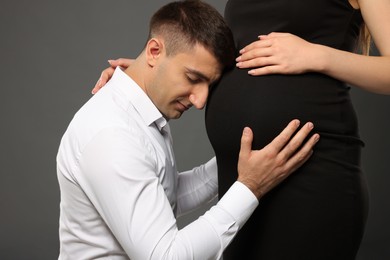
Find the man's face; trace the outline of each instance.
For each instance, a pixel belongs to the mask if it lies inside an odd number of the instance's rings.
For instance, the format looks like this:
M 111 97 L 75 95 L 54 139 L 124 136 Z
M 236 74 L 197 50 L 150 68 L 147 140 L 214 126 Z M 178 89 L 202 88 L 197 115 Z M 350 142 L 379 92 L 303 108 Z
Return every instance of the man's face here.
M 205 106 L 209 90 L 210 85 L 220 78 L 221 72 L 221 67 L 216 58 L 207 50 L 203 46 L 196 44 L 192 49 L 185 52 L 181 52 L 174 55 L 168 56 L 164 53 L 160 58 L 157 64 L 153 69 L 155 70 L 152 79 L 147 86 L 145 90 L 155 105 L 167 119 L 177 119 L 188 109 L 193 106 L 200 110 Z

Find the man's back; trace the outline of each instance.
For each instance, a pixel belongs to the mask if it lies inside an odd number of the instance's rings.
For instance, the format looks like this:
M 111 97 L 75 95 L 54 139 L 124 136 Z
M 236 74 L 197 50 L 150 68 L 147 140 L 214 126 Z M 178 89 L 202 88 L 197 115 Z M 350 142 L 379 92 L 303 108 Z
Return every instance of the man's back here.
M 116 237 L 128 235 L 123 223 L 132 219 L 128 214 L 131 210 L 129 205 L 120 205 L 127 200 L 120 197 L 126 194 L 121 190 L 128 190 L 128 181 L 123 181 L 119 178 L 137 178 L 137 165 L 132 164 L 133 158 L 139 156 L 148 157 L 144 160 L 159 172 L 163 172 L 163 168 L 167 168 L 164 147 L 160 144 L 165 144 L 157 127 L 149 127 L 145 121 L 147 117 L 154 118 L 162 115 L 136 111 L 141 109 L 143 104 L 134 104 L 129 100 L 128 95 L 137 96 L 137 85 L 122 84 L 121 80 L 130 80 L 120 71 L 115 79 L 108 83 L 107 87 L 89 100 L 75 115 L 62 139 L 57 158 L 57 172 L 61 193 L 60 238 L 61 245 L 60 259 L 86 259 L 107 256 L 118 256 L 118 259 L 128 259 Z M 171 163 L 171 169 L 162 181 L 153 171 L 152 176 L 155 182 L 160 181 L 166 187 L 176 187 L 170 184 L 176 179 L 174 168 Z M 120 214 L 112 216 L 108 210 L 117 201 Z M 131 188 L 136 199 L 142 188 L 133 183 Z M 174 205 L 174 189 L 170 188 L 166 194 L 171 200 L 170 204 Z M 115 169 L 116 166 L 124 165 L 120 162 L 128 161 L 128 169 Z M 142 103 L 149 100 L 142 98 L 141 92 L 141 98 L 132 101 Z M 167 203 L 166 197 L 161 195 L 162 204 Z M 112 234 L 120 230 L 121 235 Z M 143 110 L 148 110 L 146 105 Z

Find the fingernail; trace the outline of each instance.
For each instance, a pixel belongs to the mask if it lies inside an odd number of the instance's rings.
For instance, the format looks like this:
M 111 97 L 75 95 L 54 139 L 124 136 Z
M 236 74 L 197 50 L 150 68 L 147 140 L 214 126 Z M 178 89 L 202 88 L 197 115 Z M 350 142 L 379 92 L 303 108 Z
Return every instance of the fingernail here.
M 113 61 L 114 60 L 108 60 L 108 62 L 110 65 Z
M 95 85 L 95 87 L 93 89 L 91 93 L 94 94 L 96 93 L 96 89 L 100 87 L 101 83 L 101 78 L 99 78 L 99 79 Z
M 236 58 L 237 63 L 239 60 L 240 62 L 242 57 L 240 56 Z
M 241 52 L 241 54 L 245 52 L 245 49 L 241 49 L 239 52 L 240 54 Z
M 314 138 L 315 142 L 318 142 L 320 138 L 319 134 L 316 134 Z
M 235 65 L 238 67 L 240 67 L 242 64 L 242 62 L 239 62 Z
M 313 129 L 314 127 L 313 123 L 309 122 L 308 125 L 309 129 Z
M 250 133 L 250 131 L 248 127 L 245 127 L 243 133 L 245 135 L 249 135 Z

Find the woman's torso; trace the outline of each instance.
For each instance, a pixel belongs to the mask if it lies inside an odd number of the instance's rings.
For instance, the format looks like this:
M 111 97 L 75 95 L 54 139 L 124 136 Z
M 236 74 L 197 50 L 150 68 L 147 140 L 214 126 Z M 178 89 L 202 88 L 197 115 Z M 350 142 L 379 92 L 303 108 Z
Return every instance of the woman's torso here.
M 316 145 L 313 155 L 307 163 L 261 200 L 261 204 L 225 252 L 224 259 L 238 259 L 243 252 L 249 253 L 251 259 L 354 259 L 362 237 L 367 211 L 367 199 L 364 181 L 360 168 L 360 150 L 363 144 L 359 138 L 357 120 L 349 94 L 349 87 L 344 83 L 320 73 L 307 73 L 299 75 L 285 75 L 249 76 L 246 70 L 237 68 L 224 74 L 219 84 L 211 90 L 206 110 L 206 128 L 217 158 L 218 167 L 219 195 L 223 195 L 237 178 L 237 165 L 241 134 L 244 126 L 250 126 L 254 133 L 253 149 L 260 149 L 269 143 L 292 119 L 297 118 L 303 123 L 310 121 L 314 122 L 316 132 L 320 133 L 321 139 Z M 310 42 L 321 44 L 342 50 L 354 51 L 355 43 L 362 20 L 360 13 L 352 8 L 347 0 L 229 0 L 226 5 L 225 16 L 233 32 L 238 50 L 257 39 L 258 35 L 267 34 L 271 32 L 286 32 L 294 34 Z
M 308 73 L 297 75 L 281 75 L 251 76 L 247 74 L 247 70 L 236 68 L 223 76 L 219 84 L 211 91 L 206 114 L 206 126 L 212 144 L 218 157 L 236 159 L 238 155 L 241 132 L 244 126 L 251 126 L 255 134 L 254 147 L 258 149 L 269 143 L 292 119 L 297 118 L 303 122 L 312 121 L 315 125 L 315 130 L 321 134 L 322 139 L 330 138 L 338 139 L 342 142 L 354 143 L 361 145 L 359 138 L 356 115 L 349 96 L 349 86 L 342 82 L 319 73 Z M 233 32 L 238 50 L 257 39 L 258 35 L 267 34 L 271 32 L 286 32 L 294 34 L 310 42 L 321 44 L 342 50 L 353 51 L 362 19 L 359 11 L 353 9 L 347 0 L 229 0 L 225 9 L 225 17 Z

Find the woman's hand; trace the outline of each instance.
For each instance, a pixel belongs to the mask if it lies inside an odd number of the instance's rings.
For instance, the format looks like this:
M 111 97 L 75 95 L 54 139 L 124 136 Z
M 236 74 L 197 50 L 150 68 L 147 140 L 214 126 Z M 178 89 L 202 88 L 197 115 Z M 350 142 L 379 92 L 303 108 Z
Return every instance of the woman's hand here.
M 108 81 L 112 76 L 117 66 L 122 66 L 120 67 L 126 68 L 130 66 L 133 61 L 132 59 L 118 58 L 120 59 L 112 60 L 108 60 L 110 67 L 109 67 L 102 71 L 101 75 L 99 79 L 92 90 L 92 94 L 94 94 L 98 92 Z
M 311 71 L 317 71 L 321 69 L 319 51 L 318 45 L 310 43 L 295 35 L 288 33 L 278 33 L 274 32 L 267 35 L 259 36 L 259 40 L 252 43 L 243 48 L 240 52 L 241 55 L 236 59 L 238 68 L 251 68 L 248 73 L 255 76 L 270 74 L 299 74 Z

